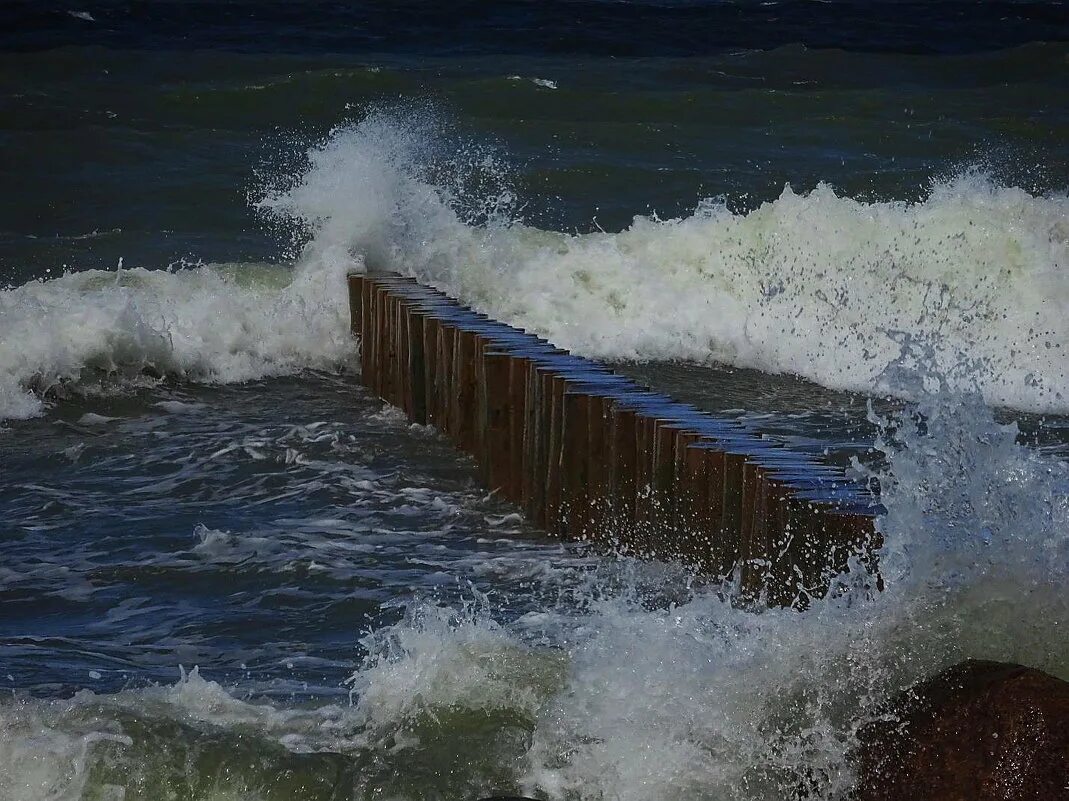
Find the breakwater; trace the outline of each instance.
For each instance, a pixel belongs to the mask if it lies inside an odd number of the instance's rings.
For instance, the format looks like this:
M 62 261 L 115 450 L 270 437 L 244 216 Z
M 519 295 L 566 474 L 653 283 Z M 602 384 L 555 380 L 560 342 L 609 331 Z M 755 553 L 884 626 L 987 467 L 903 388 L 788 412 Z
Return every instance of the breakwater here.
M 359 338 L 363 384 L 417 423 L 434 426 L 474 457 L 485 485 L 522 508 L 530 520 L 553 536 L 600 542 L 629 554 L 687 562 L 714 576 L 737 575 L 741 596 L 774 604 L 803 604 L 826 591 L 831 577 L 845 570 L 853 553 L 875 574 L 872 553 L 878 542 L 875 498 L 840 469 L 769 440 L 733 421 L 721 419 L 657 392 L 598 363 L 575 356 L 534 335 L 486 317 L 442 293 L 400 275 L 371 273 L 348 276 L 352 331 Z

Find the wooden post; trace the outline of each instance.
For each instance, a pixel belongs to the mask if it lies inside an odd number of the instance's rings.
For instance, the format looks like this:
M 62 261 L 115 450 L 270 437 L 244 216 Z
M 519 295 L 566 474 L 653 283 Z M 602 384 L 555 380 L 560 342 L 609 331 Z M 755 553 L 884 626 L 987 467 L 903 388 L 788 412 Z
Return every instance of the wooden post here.
M 506 496 L 516 504 L 523 505 L 523 467 L 526 438 L 526 428 L 528 417 L 528 395 L 527 380 L 531 363 L 528 359 L 512 356 L 509 361 L 508 376 L 510 463 L 509 469 L 510 479 Z
M 563 412 L 565 381 L 561 376 L 549 375 L 547 380 L 549 412 L 548 449 L 546 455 L 546 499 L 545 503 L 546 515 L 546 529 L 552 535 L 561 536 L 563 520 L 561 507 L 562 497 L 561 452 L 562 448 Z
M 715 574 L 717 568 L 713 562 L 713 538 L 711 532 L 711 513 L 713 506 L 710 501 L 709 460 L 710 450 L 700 447 L 693 447 L 699 442 L 693 441 L 684 446 L 682 483 L 684 490 L 682 502 L 681 527 L 682 541 L 686 545 L 685 558 L 705 572 Z
M 602 542 L 609 542 L 611 525 L 608 514 L 610 495 L 610 466 L 608 460 L 610 441 L 609 416 L 611 408 L 611 401 L 603 395 L 591 394 L 589 398 L 589 438 L 586 450 L 588 476 L 587 487 L 588 492 L 587 513 L 587 538 Z
M 623 549 L 634 550 L 637 457 L 636 450 L 636 415 L 633 409 L 624 408 L 618 404 L 613 404 L 610 411 L 612 438 L 609 450 L 611 492 L 610 497 L 610 519 L 612 527 L 620 541 L 616 544 Z
M 440 427 L 439 404 L 439 388 L 437 371 L 438 347 L 438 339 L 441 327 L 440 322 L 434 314 L 425 312 L 423 316 L 422 353 L 424 362 L 423 383 L 425 424 Z
M 511 397 L 509 391 L 509 375 L 512 359 L 507 354 L 487 352 L 483 356 L 483 371 L 485 379 L 481 386 L 485 420 L 483 447 L 487 468 L 487 484 L 490 489 L 507 495 L 512 484 L 512 445 L 513 441 L 510 420 Z
M 652 556 L 656 538 L 654 533 L 655 509 L 655 491 L 654 476 L 655 454 L 655 431 L 656 419 L 646 414 L 636 415 L 636 456 L 634 545 L 636 553 L 643 556 Z
M 365 281 L 365 276 L 361 274 L 349 274 L 347 283 L 349 294 L 350 320 L 350 328 L 351 334 L 355 337 L 361 336 L 362 331 L 361 315 L 362 301 L 362 294 Z
M 566 391 L 563 397 L 563 408 L 561 428 L 561 507 L 563 515 L 563 529 L 571 539 L 581 540 L 587 539 L 588 510 L 589 506 L 587 462 L 589 442 L 589 398 L 586 394 Z
M 475 432 L 475 408 L 477 400 L 475 369 L 475 336 L 470 330 L 458 329 L 455 340 L 453 375 L 454 379 L 453 406 L 455 441 L 460 449 L 474 456 Z
M 541 460 L 541 438 L 544 427 L 544 411 L 543 386 L 537 364 L 532 361 L 527 368 L 525 414 L 521 471 L 521 506 L 526 510 L 528 517 L 537 524 L 544 527 L 544 509 L 540 478 L 543 474 L 543 466 Z

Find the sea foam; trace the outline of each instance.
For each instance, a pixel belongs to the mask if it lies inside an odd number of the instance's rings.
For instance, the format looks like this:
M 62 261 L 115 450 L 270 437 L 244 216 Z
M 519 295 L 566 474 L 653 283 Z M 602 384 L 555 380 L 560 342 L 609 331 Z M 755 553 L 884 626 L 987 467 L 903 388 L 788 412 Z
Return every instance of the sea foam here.
M 910 342 L 930 343 L 937 371 L 961 389 L 981 391 L 988 402 L 1033 411 L 1066 411 L 1069 401 L 1069 195 L 1036 196 L 973 172 L 933 185 L 925 198 L 914 202 L 865 202 L 843 196 L 825 183 L 806 193 L 786 187 L 779 197 L 745 213 L 733 213 L 722 200 L 705 200 L 691 216 L 668 220 L 638 216 L 625 231 L 573 235 L 536 229 L 515 221 L 508 186 L 474 200 L 449 183 L 431 184 L 429 176 L 440 176 L 441 148 L 432 144 L 438 132 L 419 120 L 373 115 L 359 125 L 343 129 L 310 154 L 310 167 L 294 188 L 266 197 L 263 207 L 304 224 L 312 237 L 304 258 L 324 262 L 361 253 L 373 265 L 408 273 L 458 296 L 491 315 L 546 336 L 559 345 L 594 358 L 713 361 L 802 376 L 832 388 L 871 392 L 894 391 L 879 378 Z M 470 224 L 471 206 L 488 213 L 485 224 Z
M 348 310 L 342 275 L 318 264 L 315 270 L 264 265 L 211 265 L 176 271 L 126 269 L 115 272 L 91 271 L 72 273 L 50 281 L 35 281 L 0 293 L 0 418 L 24 418 L 40 413 L 45 396 L 94 372 L 138 379 L 144 371 L 202 381 L 231 382 L 296 372 L 305 368 L 336 368 L 353 350 L 347 324 Z
M 497 318 L 545 336 L 560 346 L 594 358 L 715 362 L 801 376 L 832 388 L 871 393 L 902 393 L 881 379 L 886 367 L 919 343 L 928 347 L 934 369 L 956 389 L 980 392 L 988 403 L 1030 411 L 1065 413 L 1069 403 L 1069 194 L 1034 195 L 973 172 L 933 185 L 922 201 L 862 202 L 823 184 L 805 193 L 786 187 L 778 198 L 742 214 L 720 200 L 705 200 L 690 216 L 668 220 L 640 216 L 624 231 L 571 234 L 536 229 L 519 220 L 516 194 L 502 177 L 501 159 L 486 147 L 455 144 L 431 115 L 374 112 L 359 124 L 339 129 L 308 154 L 308 169 L 258 200 L 257 209 L 303 231 L 307 241 L 294 266 L 209 266 L 177 271 L 83 272 L 0 292 L 0 418 L 39 414 L 44 393 L 95 370 L 126 375 L 146 369 L 196 380 L 227 382 L 342 365 L 353 352 L 346 325 L 344 272 L 372 267 L 397 270 L 443 289 Z
M 1017 443 L 1015 426 L 998 425 L 981 399 L 942 388 L 884 426 L 879 446 L 885 453 L 881 565 L 886 587 L 879 593 L 846 575 L 833 594 L 802 611 L 779 608 L 756 613 L 729 602 L 715 587 L 682 583 L 669 566 L 607 559 L 577 585 L 573 572 L 551 569 L 532 581 L 530 589 L 560 589 L 558 601 L 524 616 L 473 591 L 470 603 L 454 606 L 414 599 L 400 622 L 373 630 L 362 641 L 364 656 L 353 668 L 350 703 L 281 705 L 222 686 L 196 671 L 184 672 L 176 684 L 101 695 L 85 691 L 68 700 L 0 698 L 0 798 L 77 798 L 115 784 L 113 797 L 163 797 L 156 789 L 182 787 L 191 798 L 288 799 L 286 777 L 293 772 L 310 786 L 326 785 L 345 797 L 419 799 L 436 793 L 466 799 L 519 790 L 540 798 L 660 801 L 706 798 L 764 801 L 848 798 L 855 779 L 851 757 L 859 727 L 880 714 L 880 703 L 919 680 L 967 657 L 1017 661 L 1069 678 L 1069 596 L 1069 466 Z M 678 595 L 672 603 L 660 594 L 666 585 Z

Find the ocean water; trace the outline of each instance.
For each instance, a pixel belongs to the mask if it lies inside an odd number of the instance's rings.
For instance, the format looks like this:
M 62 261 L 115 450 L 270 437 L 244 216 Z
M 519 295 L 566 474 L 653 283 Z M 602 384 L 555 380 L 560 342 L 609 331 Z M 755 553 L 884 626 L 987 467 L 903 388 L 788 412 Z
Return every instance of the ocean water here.
M 891 694 L 964 657 L 1021 661 L 1069 679 L 1069 8 L 1058 2 L 509 2 L 493 4 L 204 2 L 84 3 L 7 2 L 0 13 L 0 801 L 467 799 L 515 791 L 554 801 L 631 801 L 845 799 L 852 785 L 855 733 Z M 369 267 L 399 270 L 704 408 L 847 466 L 881 491 L 884 592 L 844 576 L 832 596 L 802 611 L 747 609 L 732 599 L 732 584 L 546 537 L 479 486 L 472 463 L 361 388 L 343 275 Z

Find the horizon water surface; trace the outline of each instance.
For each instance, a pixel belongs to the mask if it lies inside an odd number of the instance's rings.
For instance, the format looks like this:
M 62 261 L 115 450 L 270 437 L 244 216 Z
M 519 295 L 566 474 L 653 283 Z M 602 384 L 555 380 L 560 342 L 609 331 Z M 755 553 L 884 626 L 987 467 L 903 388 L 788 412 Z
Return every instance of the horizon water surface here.
M 463 799 L 513 792 L 559 800 L 846 799 L 852 786 L 855 734 L 895 692 L 965 657 L 1018 661 L 1069 679 L 1069 44 L 1063 3 L 538 3 L 460 4 L 448 14 L 427 4 L 241 3 L 7 3 L 0 47 L 0 609 L 0 801 Z M 478 485 L 473 465 L 431 429 L 412 425 L 361 388 L 343 281 L 348 270 L 395 268 L 586 356 L 605 360 L 687 401 L 844 464 L 881 490 L 883 593 L 847 574 L 835 593 L 805 609 L 750 610 L 732 599 L 732 584 L 546 537 Z

